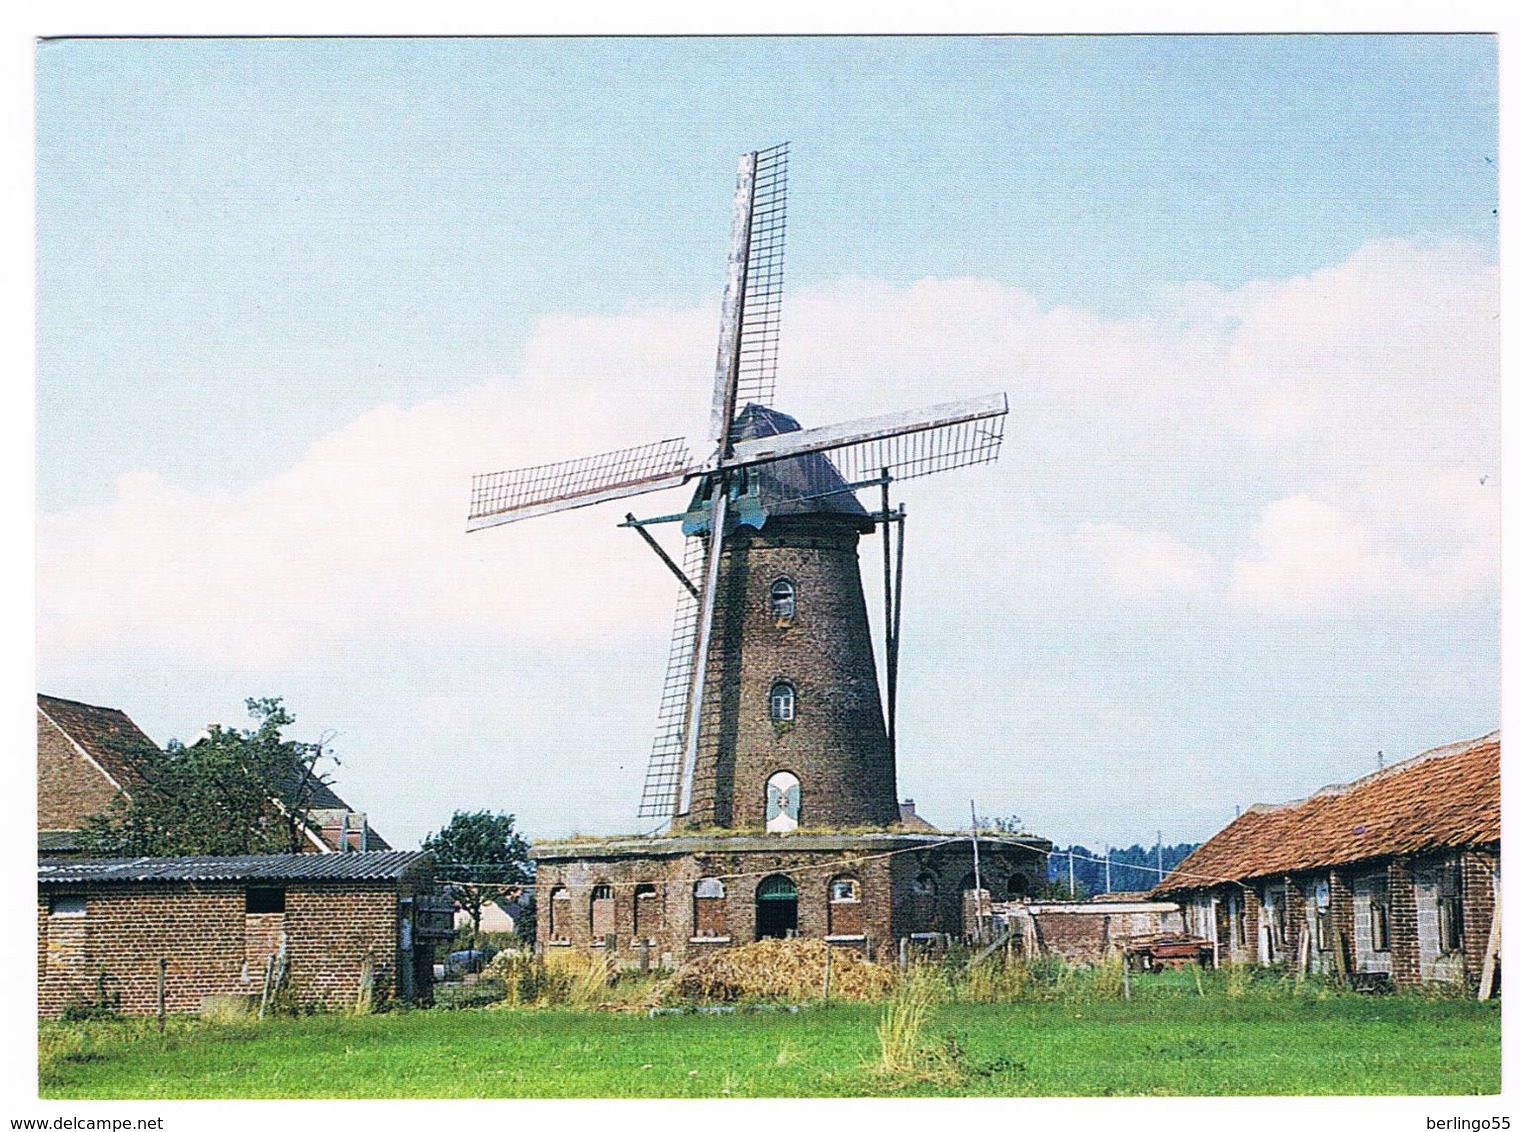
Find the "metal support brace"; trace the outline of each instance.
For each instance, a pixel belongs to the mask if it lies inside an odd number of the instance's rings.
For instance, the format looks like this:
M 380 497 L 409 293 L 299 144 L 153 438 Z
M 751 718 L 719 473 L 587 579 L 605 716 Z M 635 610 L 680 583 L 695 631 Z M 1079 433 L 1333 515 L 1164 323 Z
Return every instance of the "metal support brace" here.
M 694 599 L 700 600 L 700 592 L 696 585 L 689 579 L 681 568 L 635 518 L 631 512 L 626 515 L 626 520 L 621 526 L 630 527 L 635 530 L 684 586 Z

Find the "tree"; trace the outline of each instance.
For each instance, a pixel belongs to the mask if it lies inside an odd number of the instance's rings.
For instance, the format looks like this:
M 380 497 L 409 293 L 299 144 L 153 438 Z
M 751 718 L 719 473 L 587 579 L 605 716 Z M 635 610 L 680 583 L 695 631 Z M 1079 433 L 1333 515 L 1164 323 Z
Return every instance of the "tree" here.
M 119 795 L 104 812 L 89 818 L 82 836 L 86 852 L 106 856 L 234 855 L 300 851 L 306 830 L 315 827 L 308 816 L 318 790 L 330 780 L 316 766 L 326 754 L 325 741 L 304 742 L 285 739 L 281 731 L 295 722 L 278 696 L 245 700 L 249 716 L 258 721 L 255 728 L 242 730 L 212 725 L 207 734 L 189 746 L 171 739 L 163 751 L 144 752 L 141 782 L 133 786 L 131 802 Z
M 533 882 L 533 866 L 528 857 L 529 843 L 514 829 L 515 815 L 480 811 L 472 812 L 456 811 L 448 825 L 435 834 L 430 834 L 422 841 L 422 848 L 434 852 L 436 875 L 450 887 L 456 900 L 470 914 L 475 932 L 479 934 L 482 908 L 486 902 L 507 898 Z

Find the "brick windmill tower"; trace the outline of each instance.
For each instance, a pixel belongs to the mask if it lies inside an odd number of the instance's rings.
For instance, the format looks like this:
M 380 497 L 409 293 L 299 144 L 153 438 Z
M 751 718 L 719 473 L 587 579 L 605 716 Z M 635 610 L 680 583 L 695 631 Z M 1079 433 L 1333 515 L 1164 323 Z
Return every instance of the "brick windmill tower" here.
M 666 835 L 539 847 L 540 945 L 610 948 L 620 962 L 671 963 L 692 949 L 796 932 L 871 948 L 915 933 L 964 930 L 962 894 L 970 889 L 1017 894 L 1044 872 L 1040 838 L 994 837 L 977 856 L 967 838 L 937 833 L 921 821 L 906 829 L 896 790 L 895 713 L 904 509 L 891 504 L 890 486 L 900 480 L 997 459 L 1008 402 L 1003 394 L 811 429 L 772 407 L 779 336 L 788 152 L 784 144 L 740 159 L 710 425 L 711 455 L 699 464 L 680 438 L 561 463 L 475 477 L 468 530 L 696 483 L 686 511 L 645 519 L 625 518 L 682 583 L 670 663 L 639 816 L 659 820 Z M 885 682 L 878 677 L 861 574 L 858 541 L 874 531 L 882 536 Z M 649 528 L 678 521 L 687 540 L 682 565 L 653 537 Z M 881 510 L 868 511 L 856 493 L 878 490 Z

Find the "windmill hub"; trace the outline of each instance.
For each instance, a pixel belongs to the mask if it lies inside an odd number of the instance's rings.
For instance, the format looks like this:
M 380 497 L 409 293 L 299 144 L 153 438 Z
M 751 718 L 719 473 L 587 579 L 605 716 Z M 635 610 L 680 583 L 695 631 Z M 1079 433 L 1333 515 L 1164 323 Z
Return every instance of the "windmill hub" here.
M 895 732 L 896 680 L 905 512 L 890 503 L 890 484 L 997 458 L 1008 404 L 1003 394 L 809 429 L 771 406 L 777 360 L 786 204 L 786 145 L 741 157 L 710 420 L 711 460 L 694 464 L 683 440 L 673 439 L 561 463 L 475 477 L 468 530 L 691 484 L 696 486 L 684 513 L 628 521 L 682 582 L 674 636 L 640 816 L 657 819 L 680 836 L 537 845 L 540 945 L 605 948 L 617 964 L 668 965 L 697 949 L 773 935 L 813 934 L 872 951 L 916 935 L 930 940 L 983 931 L 987 900 L 1017 898 L 1042 878 L 1049 842 L 1024 835 L 943 835 L 897 803 Z M 883 552 L 883 674 L 878 672 L 861 575 L 859 537 L 879 530 Z M 680 565 L 646 527 L 678 520 L 687 540 Z M 880 492 L 880 510 L 868 510 L 859 492 Z

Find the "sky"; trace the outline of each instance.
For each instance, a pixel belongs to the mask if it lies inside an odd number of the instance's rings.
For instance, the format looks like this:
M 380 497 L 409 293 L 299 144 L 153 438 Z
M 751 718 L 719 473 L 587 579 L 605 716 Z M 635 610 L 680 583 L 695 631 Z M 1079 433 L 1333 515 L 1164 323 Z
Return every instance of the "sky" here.
M 512 811 L 529 837 L 632 831 L 663 674 L 676 583 L 607 505 L 465 536 L 469 475 L 705 431 L 736 157 L 790 139 L 792 174 L 778 407 L 811 425 L 1006 389 L 1012 406 L 1001 462 L 903 485 L 908 512 L 898 787 L 936 825 L 1009 814 L 1060 843 L 1202 840 L 1254 801 L 1283 801 L 1499 724 L 1499 447 L 1495 40 L 1485 37 L 48 41 L 37 53 L 37 688 L 125 710 L 158 742 L 239 720 L 246 696 L 284 695 L 301 738 L 331 736 L 336 789 L 396 845 L 411 845 L 460 808 Z M 678 509 L 675 493 L 636 501 L 644 514 Z

